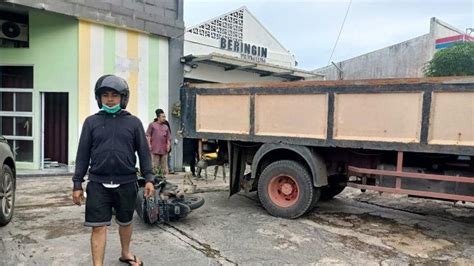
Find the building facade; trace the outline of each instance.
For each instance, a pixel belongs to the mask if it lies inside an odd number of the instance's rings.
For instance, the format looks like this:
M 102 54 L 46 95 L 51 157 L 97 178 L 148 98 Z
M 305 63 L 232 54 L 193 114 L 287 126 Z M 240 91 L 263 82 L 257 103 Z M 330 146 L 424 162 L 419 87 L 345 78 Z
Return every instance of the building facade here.
M 473 39 L 466 35 L 465 32 L 450 25 L 436 18 L 430 19 L 430 32 L 424 35 L 390 46 L 324 67 L 314 70 L 315 73 L 323 74 L 327 80 L 373 79 L 384 78 L 400 78 L 423 77 L 423 70 L 427 62 L 431 60 L 435 52 L 452 44 L 454 40 L 464 39 L 469 40 Z
M 131 93 L 127 110 L 139 117 L 145 127 L 155 117 L 154 110 L 159 107 L 169 112 L 170 103 L 180 100 L 177 89 L 182 82 L 182 66 L 179 60 L 183 53 L 183 41 L 184 25 L 182 13 L 183 4 L 181 0 L 149 1 L 9 1 L 0 4 L 0 23 L 4 25 L 0 41 L 0 130 L 13 146 L 17 154 L 18 169 L 39 169 L 50 164 L 74 164 L 80 131 L 85 118 L 98 111 L 93 89 L 96 80 L 104 74 L 115 74 L 127 80 Z M 171 117 L 172 124 L 179 124 Z
M 245 82 L 291 80 L 299 80 L 308 78 L 317 79 L 323 76 L 304 70 L 298 69 L 296 59 L 257 19 L 245 6 L 186 29 L 184 44 L 184 57 L 180 59 L 184 66 L 184 77 L 186 82 L 219 82 L 223 83 L 234 82 Z

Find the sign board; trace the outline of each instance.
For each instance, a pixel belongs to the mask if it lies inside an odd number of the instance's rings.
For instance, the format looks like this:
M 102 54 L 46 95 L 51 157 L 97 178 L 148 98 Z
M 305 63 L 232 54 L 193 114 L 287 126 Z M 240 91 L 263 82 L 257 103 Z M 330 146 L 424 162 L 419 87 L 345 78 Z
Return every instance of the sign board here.
M 442 38 L 436 40 L 435 43 L 435 48 L 438 49 L 448 48 L 452 47 L 456 43 L 468 41 L 474 41 L 474 38 L 468 35 L 464 34 L 459 34 L 461 35 L 458 35 Z

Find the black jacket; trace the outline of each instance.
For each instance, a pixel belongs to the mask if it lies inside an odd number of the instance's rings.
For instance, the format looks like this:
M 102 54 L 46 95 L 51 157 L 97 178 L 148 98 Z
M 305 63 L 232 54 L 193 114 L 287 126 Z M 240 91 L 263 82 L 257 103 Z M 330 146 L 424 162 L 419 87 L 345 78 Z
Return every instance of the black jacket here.
M 151 158 L 148 144 L 142 124 L 140 120 L 126 111 L 122 110 L 115 114 L 109 114 L 103 111 L 88 117 L 84 122 L 77 152 L 75 173 L 72 179 L 74 184 L 74 190 L 82 189 L 81 184 L 90 164 L 89 175 L 89 180 L 95 182 L 113 184 L 123 184 L 136 181 L 137 177 L 135 168 L 136 162 L 135 152 L 137 152 L 140 159 L 140 168 L 147 181 L 153 181 L 153 175 L 151 165 Z

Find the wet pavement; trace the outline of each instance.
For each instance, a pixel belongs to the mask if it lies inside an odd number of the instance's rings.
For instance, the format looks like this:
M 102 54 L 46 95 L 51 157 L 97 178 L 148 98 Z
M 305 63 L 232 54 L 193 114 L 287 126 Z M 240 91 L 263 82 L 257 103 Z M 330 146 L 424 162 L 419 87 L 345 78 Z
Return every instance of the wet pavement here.
M 474 205 L 413 198 L 397 195 L 380 194 L 371 192 L 362 193 L 358 190 L 348 188 L 338 197 L 332 201 L 320 203 L 312 212 L 296 220 L 287 220 L 269 216 L 259 203 L 255 193 L 241 193 L 229 198 L 224 181 L 211 178 L 207 181 L 196 181 L 198 194 L 206 199 L 205 206 L 191 213 L 186 219 L 168 224 L 153 226 L 144 225 L 135 214 L 132 251 L 149 265 L 217 265 L 240 264 L 244 265 L 265 264 L 368 265 L 406 265 L 410 264 L 443 265 L 474 265 Z M 65 177 L 18 178 L 15 216 L 10 224 L 0 229 L 0 265 L 91 265 L 89 246 L 90 229 L 83 226 L 84 207 L 73 206 L 70 197 L 70 177 Z M 109 230 L 105 265 L 124 265 L 117 261 L 120 254 L 117 224 L 113 223 Z M 173 181 L 182 184 L 182 178 L 178 174 Z

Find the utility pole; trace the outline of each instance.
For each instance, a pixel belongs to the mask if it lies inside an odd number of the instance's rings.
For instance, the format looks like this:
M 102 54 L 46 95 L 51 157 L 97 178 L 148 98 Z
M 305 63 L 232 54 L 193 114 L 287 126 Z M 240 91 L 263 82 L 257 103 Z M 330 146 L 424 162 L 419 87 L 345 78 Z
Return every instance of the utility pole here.
M 331 64 L 335 66 L 338 71 L 338 80 L 343 80 L 343 72 L 341 68 L 342 67 L 342 63 L 339 63 L 340 66 L 339 66 L 333 61 L 331 61 Z

